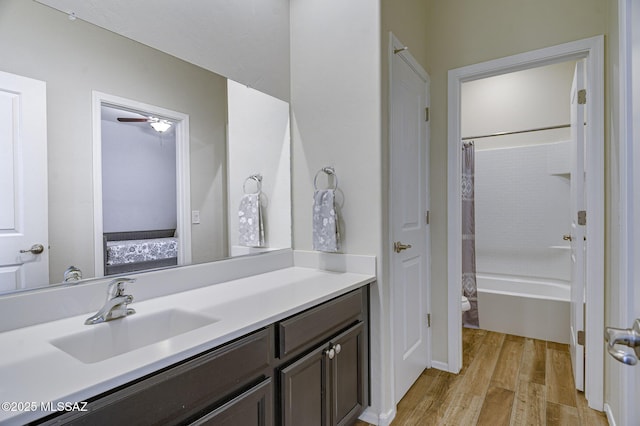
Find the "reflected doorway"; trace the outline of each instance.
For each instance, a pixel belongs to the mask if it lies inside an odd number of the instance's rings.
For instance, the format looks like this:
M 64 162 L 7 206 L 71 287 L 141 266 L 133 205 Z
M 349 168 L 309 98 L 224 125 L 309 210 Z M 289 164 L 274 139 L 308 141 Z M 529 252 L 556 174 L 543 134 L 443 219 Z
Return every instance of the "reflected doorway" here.
M 188 116 L 158 107 L 94 92 L 94 181 L 95 277 L 133 272 L 189 263 L 191 259 L 191 243 L 189 185 Z

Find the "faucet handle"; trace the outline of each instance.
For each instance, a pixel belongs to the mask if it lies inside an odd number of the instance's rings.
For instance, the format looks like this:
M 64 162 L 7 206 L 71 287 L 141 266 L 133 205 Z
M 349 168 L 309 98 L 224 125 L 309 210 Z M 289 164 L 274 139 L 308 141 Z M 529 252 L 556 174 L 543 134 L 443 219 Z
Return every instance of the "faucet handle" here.
M 136 278 L 120 277 L 122 278 L 117 278 L 110 282 L 108 288 L 108 297 L 110 298 L 119 297 L 124 295 L 125 285 L 127 283 L 132 283 L 136 281 Z

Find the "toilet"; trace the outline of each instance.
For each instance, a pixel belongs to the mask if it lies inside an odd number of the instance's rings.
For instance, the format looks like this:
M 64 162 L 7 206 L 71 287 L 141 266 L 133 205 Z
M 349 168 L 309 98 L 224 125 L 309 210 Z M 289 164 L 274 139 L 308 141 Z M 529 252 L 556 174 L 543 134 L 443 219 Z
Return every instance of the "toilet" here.
M 469 311 L 471 308 L 470 302 L 469 302 L 468 298 L 463 295 L 462 296 L 461 300 L 462 312 L 464 312 Z

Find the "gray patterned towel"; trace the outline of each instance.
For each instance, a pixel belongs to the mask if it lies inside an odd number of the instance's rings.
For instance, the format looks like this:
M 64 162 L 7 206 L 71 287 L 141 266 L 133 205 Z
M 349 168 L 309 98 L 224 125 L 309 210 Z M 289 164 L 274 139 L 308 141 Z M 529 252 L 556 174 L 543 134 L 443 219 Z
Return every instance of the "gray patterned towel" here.
M 239 217 L 239 245 L 250 247 L 260 247 L 264 245 L 264 232 L 263 223 L 260 200 L 260 193 L 246 194 L 241 199 L 238 213 Z
M 326 252 L 337 252 L 340 247 L 340 238 L 338 224 L 338 217 L 335 205 L 335 190 L 331 189 L 317 190 L 314 193 L 313 218 L 312 216 L 313 228 L 313 249 Z

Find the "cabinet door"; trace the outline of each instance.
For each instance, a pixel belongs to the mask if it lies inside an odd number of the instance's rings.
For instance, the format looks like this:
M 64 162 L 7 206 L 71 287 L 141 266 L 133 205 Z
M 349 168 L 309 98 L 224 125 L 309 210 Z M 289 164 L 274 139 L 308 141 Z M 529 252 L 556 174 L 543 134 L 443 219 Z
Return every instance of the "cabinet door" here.
M 273 423 L 272 405 L 273 407 L 272 394 L 273 387 L 271 379 L 267 379 L 229 402 L 216 410 L 191 424 L 193 426 L 271 426 Z
M 336 425 L 351 424 L 360 415 L 367 404 L 368 392 L 368 358 L 366 352 L 365 329 L 362 322 L 331 340 L 331 346 L 335 352 L 333 359 L 329 361 L 330 387 L 329 399 L 330 403 L 330 425 Z
M 327 365 L 325 351 L 325 346 L 317 349 L 280 371 L 281 388 L 282 422 L 283 426 L 325 426 L 327 421 L 327 405 L 325 396 L 327 375 L 326 371 Z

